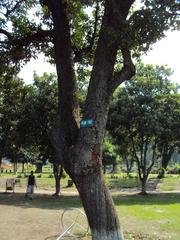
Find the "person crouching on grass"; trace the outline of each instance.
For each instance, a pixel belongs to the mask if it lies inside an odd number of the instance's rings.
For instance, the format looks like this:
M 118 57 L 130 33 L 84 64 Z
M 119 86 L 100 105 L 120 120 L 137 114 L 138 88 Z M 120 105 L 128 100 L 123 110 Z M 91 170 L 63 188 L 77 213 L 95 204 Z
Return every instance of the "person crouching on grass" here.
M 25 196 L 27 199 L 28 195 L 32 201 L 34 198 L 34 189 L 35 185 L 37 188 L 36 179 L 34 175 L 34 173 L 32 170 L 31 173 L 28 177 L 27 182 L 27 190 Z

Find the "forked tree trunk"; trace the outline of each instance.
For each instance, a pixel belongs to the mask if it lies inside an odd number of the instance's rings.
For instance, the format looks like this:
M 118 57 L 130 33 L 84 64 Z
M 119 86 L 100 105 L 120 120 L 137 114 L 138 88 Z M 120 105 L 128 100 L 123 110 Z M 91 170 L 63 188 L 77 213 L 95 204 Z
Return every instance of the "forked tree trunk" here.
M 134 0 L 105 1 L 105 12 L 96 51 L 93 69 L 88 90 L 88 94 L 83 114 L 83 119 L 91 119 L 95 122 L 92 128 L 80 129 L 78 127 L 79 123 L 77 98 L 76 81 L 72 55 L 72 46 L 70 32 L 69 20 L 67 16 L 67 1 L 59 0 L 42 1 L 49 6 L 52 15 L 54 26 L 54 41 L 55 57 L 58 79 L 58 95 L 59 103 L 58 108 L 59 118 L 59 122 L 56 129 L 59 130 L 59 134 L 54 133 L 53 147 L 59 152 L 58 157 L 62 162 L 66 172 L 70 175 L 78 190 L 91 228 L 93 240 L 122 240 L 123 236 L 120 229 L 118 217 L 115 212 L 113 202 L 107 189 L 104 184 L 101 171 L 102 163 L 100 156 L 100 146 L 103 139 L 111 96 L 118 85 L 127 79 L 131 78 L 135 72 L 131 59 L 130 52 L 125 43 L 121 48 L 115 38 L 111 37 L 110 32 L 114 32 L 119 31 L 124 25 L 124 21 Z M 114 67 L 118 49 L 121 49 L 124 61 L 123 69 L 113 77 Z

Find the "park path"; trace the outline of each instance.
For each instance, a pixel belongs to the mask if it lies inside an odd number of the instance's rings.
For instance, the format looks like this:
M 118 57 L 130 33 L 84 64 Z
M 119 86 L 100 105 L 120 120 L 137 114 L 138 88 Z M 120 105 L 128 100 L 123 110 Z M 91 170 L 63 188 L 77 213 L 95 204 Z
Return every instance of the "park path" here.
M 60 232 L 60 218 L 58 214 L 57 215 L 57 210 L 42 209 L 25 206 L 20 207 L 18 206 L 8 206 L 0 204 L 0 240 L 10 240 L 8 239 L 16 240 L 45 240 L 56 239 L 52 237 L 55 235 L 57 236 Z

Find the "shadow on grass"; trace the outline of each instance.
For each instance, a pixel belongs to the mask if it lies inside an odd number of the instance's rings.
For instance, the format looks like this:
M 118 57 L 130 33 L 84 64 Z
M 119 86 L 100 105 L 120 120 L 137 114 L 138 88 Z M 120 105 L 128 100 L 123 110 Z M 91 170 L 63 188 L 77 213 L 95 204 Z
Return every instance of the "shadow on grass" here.
M 23 193 L 4 193 L 0 192 L 0 205 L 16 206 L 17 207 L 29 208 L 34 207 L 32 208 L 52 209 L 62 209 L 72 207 L 81 207 L 82 205 L 78 196 L 64 196 L 54 197 L 50 195 L 46 194 L 35 194 L 35 199 L 33 200 L 28 199 L 30 198 L 25 198 L 25 194 Z
M 180 203 L 180 194 L 179 192 L 175 193 L 174 192 L 172 193 L 157 193 L 149 194 L 144 196 L 136 194 L 137 195 L 117 195 L 114 197 L 113 198 L 116 206 L 117 205 L 155 205 L 164 205 Z
M 78 196 L 70 195 L 67 196 L 53 197 L 51 195 L 45 194 L 35 194 L 35 199 L 33 200 L 27 199 L 24 197 L 24 193 L 2 193 L 1 191 L 0 196 L 0 205 L 17 206 L 17 207 L 30 208 L 55 209 L 62 209 L 66 208 L 73 207 L 81 208 L 82 206 L 81 202 Z M 179 203 L 180 205 L 180 193 L 158 193 L 154 194 L 150 194 L 146 196 L 134 195 L 122 195 L 120 194 L 113 197 L 116 206 L 121 205 L 126 205 L 124 206 L 133 205 L 163 205 Z

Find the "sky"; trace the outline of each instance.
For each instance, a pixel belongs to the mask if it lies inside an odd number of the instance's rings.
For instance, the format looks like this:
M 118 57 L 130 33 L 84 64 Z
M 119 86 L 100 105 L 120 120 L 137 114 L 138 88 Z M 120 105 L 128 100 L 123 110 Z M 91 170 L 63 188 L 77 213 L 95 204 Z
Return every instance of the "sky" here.
M 152 46 L 152 50 L 150 50 L 147 54 L 147 55 L 142 56 L 142 60 L 145 64 L 162 65 L 166 65 L 171 68 L 174 72 L 175 73 L 171 76 L 171 80 L 176 83 L 180 84 L 180 31 L 168 31 L 166 35 L 166 38 L 164 38 L 153 45 Z M 23 79 L 27 84 L 32 83 L 33 79 L 33 73 L 35 70 L 37 74 L 41 76 L 44 72 L 56 72 L 55 66 L 49 64 L 45 59 L 42 54 L 40 54 L 38 59 L 34 60 L 32 60 L 27 64 L 23 67 L 19 75 L 19 77 Z

